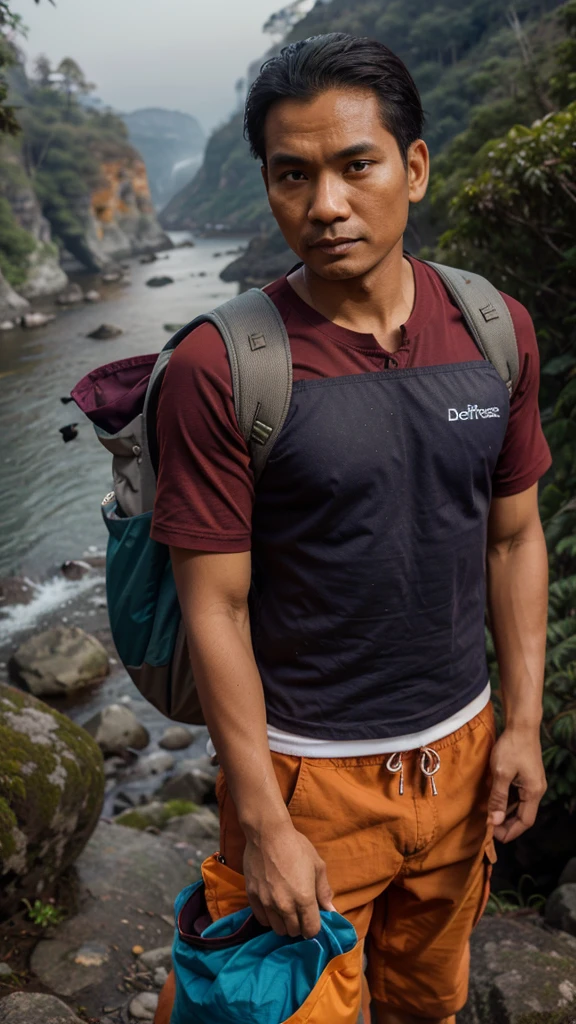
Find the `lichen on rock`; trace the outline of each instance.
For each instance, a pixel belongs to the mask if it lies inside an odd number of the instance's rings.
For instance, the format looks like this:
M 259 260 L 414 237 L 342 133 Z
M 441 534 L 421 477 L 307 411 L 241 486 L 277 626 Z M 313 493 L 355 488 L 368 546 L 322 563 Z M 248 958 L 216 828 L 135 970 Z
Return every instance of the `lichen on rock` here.
M 23 897 L 31 898 L 51 884 L 82 850 L 98 821 L 103 799 L 104 779 L 102 756 L 96 744 L 80 727 L 34 698 L 13 688 L 0 684 L 0 916 L 13 912 Z

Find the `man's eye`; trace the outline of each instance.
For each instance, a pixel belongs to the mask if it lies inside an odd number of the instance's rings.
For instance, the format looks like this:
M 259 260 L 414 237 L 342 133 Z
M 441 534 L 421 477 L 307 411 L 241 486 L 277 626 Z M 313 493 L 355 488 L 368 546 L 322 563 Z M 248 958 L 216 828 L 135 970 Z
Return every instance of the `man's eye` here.
M 298 181 L 305 180 L 305 176 L 303 172 L 297 171 L 287 172 L 287 173 L 283 175 L 283 180 L 292 181 Z
M 360 172 L 366 170 L 370 165 L 372 161 L 363 160 L 359 160 L 361 161 L 356 161 L 349 165 L 350 169 L 356 172 Z

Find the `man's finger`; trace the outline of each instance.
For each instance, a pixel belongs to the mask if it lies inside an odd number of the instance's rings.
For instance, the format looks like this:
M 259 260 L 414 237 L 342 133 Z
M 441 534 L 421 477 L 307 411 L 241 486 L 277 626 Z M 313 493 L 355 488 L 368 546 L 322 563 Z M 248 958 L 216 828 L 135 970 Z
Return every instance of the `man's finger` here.
M 322 860 L 316 867 L 316 894 L 319 905 L 322 909 L 333 912 L 337 912 L 333 902 L 333 892 L 328 881 L 325 864 Z
M 266 912 L 270 926 L 278 936 L 285 936 L 288 934 L 286 925 L 284 920 L 280 913 L 271 908 L 267 908 Z
M 494 775 L 494 781 L 490 795 L 488 805 L 488 814 L 489 822 L 496 827 L 502 825 L 506 817 L 509 797 L 509 791 L 512 780 L 511 778 L 506 778 L 496 769 Z
M 304 938 L 309 939 L 314 938 L 321 931 L 321 922 L 319 909 L 317 902 L 304 907 L 302 906 L 298 907 L 298 912 L 300 932 Z
M 495 829 L 495 838 L 504 843 L 508 843 L 517 838 L 533 825 L 536 819 L 540 798 L 537 794 L 525 798 L 521 798 L 517 806 L 516 813 L 508 817 L 501 826 Z
M 253 895 L 248 895 L 249 903 L 256 920 L 265 928 L 271 927 L 268 917 L 261 902 L 257 896 Z

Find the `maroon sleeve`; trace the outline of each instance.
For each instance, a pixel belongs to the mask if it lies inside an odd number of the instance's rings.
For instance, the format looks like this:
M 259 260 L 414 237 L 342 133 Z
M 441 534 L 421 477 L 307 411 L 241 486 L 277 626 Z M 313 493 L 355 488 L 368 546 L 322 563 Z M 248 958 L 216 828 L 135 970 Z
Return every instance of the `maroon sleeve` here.
M 156 540 L 176 547 L 214 552 L 237 552 L 249 550 L 251 545 L 251 521 L 254 493 L 254 484 L 248 449 L 239 429 L 234 408 L 230 367 L 224 343 L 215 327 L 205 323 L 182 341 L 170 359 L 161 389 L 158 412 L 158 433 L 160 452 L 160 464 L 151 535 Z
M 528 312 L 521 304 L 510 296 L 504 295 L 513 320 L 518 343 L 520 372 L 517 385 L 512 396 L 508 427 L 493 478 L 493 497 L 505 497 L 520 493 L 533 486 L 550 467 L 552 461 L 549 448 L 542 430 L 538 402 L 540 375 L 539 351 L 532 321 Z

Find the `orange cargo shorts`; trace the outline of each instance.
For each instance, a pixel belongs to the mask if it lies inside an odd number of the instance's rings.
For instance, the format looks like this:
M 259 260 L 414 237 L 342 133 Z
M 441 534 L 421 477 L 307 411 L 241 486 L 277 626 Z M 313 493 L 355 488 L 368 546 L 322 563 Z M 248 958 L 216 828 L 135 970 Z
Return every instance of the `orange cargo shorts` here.
M 307 836 L 325 862 L 337 910 L 348 918 L 365 944 L 370 997 L 406 1014 L 443 1019 L 457 1013 L 467 1000 L 469 966 L 469 936 L 487 904 L 495 849 L 486 816 L 490 786 L 490 755 L 495 739 L 495 722 L 491 703 L 478 716 L 449 736 L 423 749 L 384 755 L 339 759 L 310 759 L 273 753 L 273 764 L 295 828 Z M 245 840 L 222 771 L 216 784 L 221 824 L 221 852 L 230 868 L 242 873 Z

